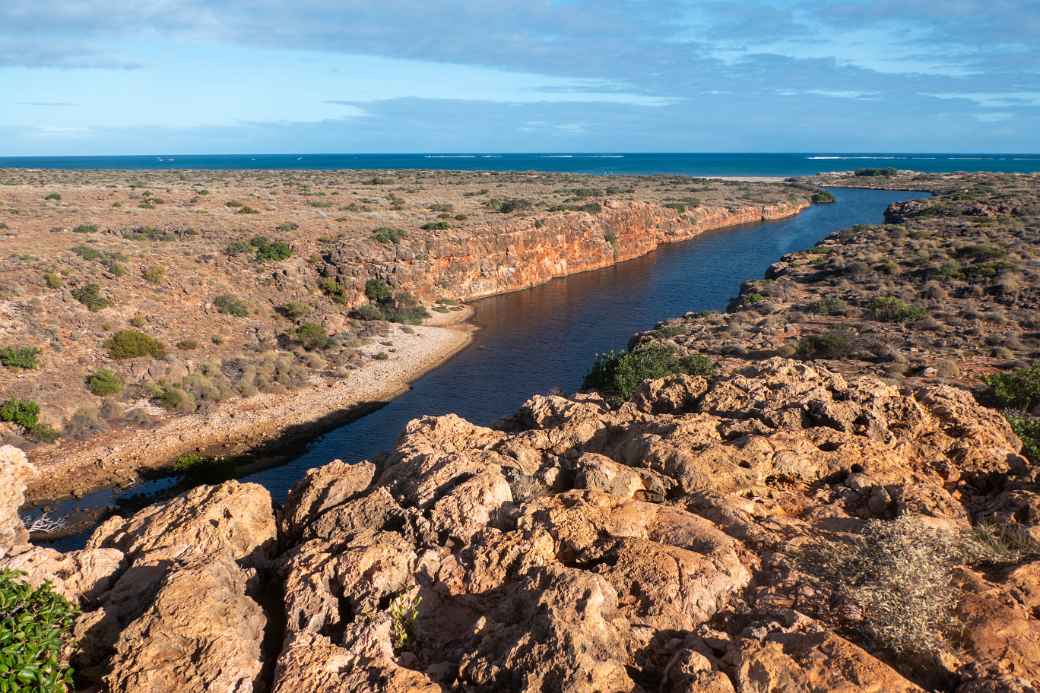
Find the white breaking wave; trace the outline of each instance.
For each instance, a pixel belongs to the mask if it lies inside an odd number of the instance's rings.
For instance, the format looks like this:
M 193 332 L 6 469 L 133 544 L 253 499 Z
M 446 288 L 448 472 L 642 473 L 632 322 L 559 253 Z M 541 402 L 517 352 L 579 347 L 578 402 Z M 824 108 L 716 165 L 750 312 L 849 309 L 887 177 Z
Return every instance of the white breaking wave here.
M 908 157 L 886 156 L 871 156 L 863 155 L 833 156 L 830 155 L 826 156 L 809 156 L 805 159 L 812 160 L 854 160 L 858 159 L 869 160 L 887 160 L 904 159 Z

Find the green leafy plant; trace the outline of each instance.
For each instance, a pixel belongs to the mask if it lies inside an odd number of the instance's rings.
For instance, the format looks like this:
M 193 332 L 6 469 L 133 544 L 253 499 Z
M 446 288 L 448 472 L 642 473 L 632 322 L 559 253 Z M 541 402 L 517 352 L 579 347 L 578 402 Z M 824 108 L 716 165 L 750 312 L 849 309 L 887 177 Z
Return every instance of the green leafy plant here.
M 823 190 L 812 193 L 811 200 L 814 204 L 830 204 L 836 202 L 835 196 L 828 191 Z
M 249 315 L 249 309 L 244 303 L 232 295 L 226 294 L 221 294 L 214 298 L 213 303 L 218 312 L 238 317 L 245 317 Z
M 161 358 L 165 356 L 166 350 L 164 345 L 158 340 L 137 330 L 121 330 L 112 335 L 105 343 L 111 357 L 118 360 L 148 356 L 155 358 Z
M 915 321 L 924 317 L 927 313 L 924 308 L 908 304 L 898 298 L 890 296 L 874 298 L 867 311 L 872 319 L 882 322 L 894 322 Z
M 60 194 L 55 192 L 51 192 L 44 196 L 44 199 L 50 201 L 59 201 L 62 199 Z
M 4 347 L 0 349 L 0 365 L 10 368 L 33 369 L 37 367 L 37 358 L 41 350 L 34 347 Z
M 165 276 L 165 268 L 158 266 L 150 266 L 142 269 L 142 277 L 151 284 L 158 284 L 162 282 Z
M 415 638 L 415 623 L 418 617 L 418 612 L 422 602 L 421 595 L 404 593 L 393 598 L 389 604 L 388 611 L 391 621 L 391 638 L 395 651 L 400 652 L 408 649 Z
M 73 228 L 73 232 L 78 233 L 96 233 L 98 229 L 96 225 L 92 224 L 81 224 Z
M 73 670 L 63 663 L 61 653 L 66 640 L 71 636 L 78 609 L 55 591 L 49 582 L 34 588 L 15 571 L 3 570 L 0 574 L 0 690 L 5 692 L 30 691 L 45 693 L 61 693 L 73 689 Z
M 94 283 L 90 283 L 75 289 L 71 292 L 73 297 L 85 306 L 92 312 L 97 312 L 111 305 L 111 301 L 100 293 L 100 287 Z
M 62 276 L 55 272 L 48 272 L 43 275 L 46 286 L 51 289 L 57 289 L 62 287 L 64 282 L 63 281 Z
M 310 308 L 304 304 L 295 302 L 291 302 L 278 307 L 276 311 L 288 320 L 295 321 L 299 320 L 309 314 Z
M 305 323 L 295 330 L 295 339 L 308 351 L 320 350 L 325 349 L 332 345 L 333 341 L 322 326 L 315 323 Z
M 408 235 L 404 230 L 395 228 L 385 227 L 379 227 L 373 231 L 372 237 L 376 241 L 385 244 L 397 244 Z
M 834 330 L 816 335 L 805 335 L 799 340 L 796 350 L 796 355 L 802 359 L 841 359 L 847 357 L 852 349 L 852 342 L 848 333 L 838 330 Z
M 583 387 L 597 390 L 613 403 L 618 404 L 628 400 L 642 382 L 674 374 L 711 375 L 715 369 L 715 364 L 707 357 L 699 354 L 686 356 L 673 347 L 654 344 L 626 352 L 612 351 L 597 355 L 589 372 L 584 379 Z
M 1008 372 L 995 374 L 989 377 L 984 381 L 991 387 L 993 395 L 1003 407 L 1017 410 L 1030 411 L 1040 404 L 1040 361 L 1030 366 Z
M 289 244 L 283 241 L 271 241 L 263 236 L 257 236 L 251 240 L 250 244 L 255 248 L 255 258 L 258 262 L 275 261 L 281 261 L 287 259 L 293 255 L 293 249 Z
M 13 423 L 25 429 L 30 430 L 38 424 L 38 419 L 40 411 L 39 405 L 35 401 L 27 400 L 9 399 L 0 404 L 0 421 Z
M 90 392 L 95 395 L 103 397 L 117 394 L 124 388 L 124 383 L 121 377 L 111 370 L 102 368 L 88 375 L 86 379 L 86 384 Z

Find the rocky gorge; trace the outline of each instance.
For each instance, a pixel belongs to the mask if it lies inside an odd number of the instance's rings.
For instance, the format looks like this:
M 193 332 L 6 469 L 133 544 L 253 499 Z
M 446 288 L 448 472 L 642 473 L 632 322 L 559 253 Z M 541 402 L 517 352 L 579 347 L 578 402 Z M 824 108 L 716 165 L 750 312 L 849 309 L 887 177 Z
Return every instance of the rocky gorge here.
M 728 313 L 685 316 L 632 339 L 633 354 L 661 348 L 705 360 L 711 366 L 649 377 L 627 391 L 534 395 L 513 415 L 485 428 L 452 414 L 414 419 L 387 453 L 356 465 L 335 461 L 309 471 L 278 506 L 260 485 L 235 481 L 204 487 L 99 525 L 83 550 L 64 553 L 30 543 L 18 510 L 37 470 L 15 446 L 0 447 L 0 571 L 17 570 L 32 586 L 47 582 L 80 610 L 69 627 L 62 656 L 75 669 L 74 688 L 125 691 L 195 690 L 248 691 L 891 691 L 1024 692 L 1040 688 L 1040 471 L 1011 420 L 991 405 L 977 374 L 1020 368 L 1036 357 L 1031 329 L 1034 286 L 1020 282 L 1017 293 L 996 290 L 1009 273 L 1031 278 L 1037 254 L 1033 177 L 917 181 L 939 193 L 927 204 L 892 208 L 888 224 L 844 233 L 776 265 L 771 283 L 750 283 Z M 961 259 L 931 317 L 940 327 L 921 330 L 922 313 L 892 321 L 872 306 L 881 295 L 915 306 L 936 276 L 880 271 L 859 255 L 876 252 L 902 263 L 892 249 L 910 247 L 923 271 L 950 255 Z M 842 327 L 855 338 L 847 351 L 813 352 L 798 341 Z M 956 301 L 971 299 L 1004 307 L 1001 322 L 974 318 L 966 331 Z M 980 242 L 1002 247 L 1006 264 L 986 271 L 967 269 L 985 261 L 959 248 Z M 831 296 L 844 300 L 844 312 L 810 314 L 807 308 Z M 869 337 L 884 337 L 904 358 L 877 357 Z M 1007 333 L 1019 340 L 997 354 L 985 337 Z M 979 195 L 1015 195 L 1003 211 Z M 861 282 L 843 281 L 843 271 L 858 262 Z M 876 184 L 913 185 L 901 176 Z
M 7 254 L 0 264 L 0 399 L 26 411 L 0 419 L 0 440 L 31 451 L 35 462 L 49 470 L 31 483 L 30 496 L 41 501 L 138 480 L 140 470 L 172 467 L 181 455 L 233 456 L 305 430 L 312 432 L 341 412 L 387 401 L 467 343 L 466 331 L 445 325 L 466 318 L 461 301 L 528 288 L 565 275 L 606 267 L 716 228 L 791 216 L 810 206 L 814 185 L 657 177 L 407 171 L 192 171 L 82 172 L 7 170 L 0 177 L 0 239 Z

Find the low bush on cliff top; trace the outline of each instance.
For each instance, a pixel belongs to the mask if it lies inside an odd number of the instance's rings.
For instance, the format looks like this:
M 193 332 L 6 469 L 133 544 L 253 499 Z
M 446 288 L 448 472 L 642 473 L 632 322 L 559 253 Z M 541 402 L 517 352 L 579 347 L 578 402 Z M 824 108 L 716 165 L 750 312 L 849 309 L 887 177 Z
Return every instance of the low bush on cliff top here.
M 852 342 L 848 333 L 838 330 L 834 330 L 817 335 L 805 335 L 799 341 L 796 348 L 796 355 L 803 360 L 825 359 L 840 359 L 845 358 L 852 352 Z
M 994 398 L 999 405 L 1005 408 L 1005 415 L 1016 434 L 1023 441 L 1023 452 L 1031 461 L 1040 463 L 1040 417 L 1035 416 L 1040 406 L 1040 361 L 1031 366 L 993 375 L 986 379 Z
M 40 352 L 39 348 L 31 347 L 4 347 L 0 349 L 0 365 L 9 368 L 32 369 L 37 368 L 37 358 Z
M 217 296 L 213 299 L 213 303 L 218 312 L 238 317 L 245 317 L 249 315 L 248 307 L 241 301 L 232 295 L 226 294 L 222 294 Z
M 1017 369 L 1009 372 L 996 374 L 986 379 L 1000 405 L 1006 408 L 1026 411 L 1030 411 L 1040 404 L 1040 361 L 1028 367 Z
M 255 258 L 257 262 L 278 261 L 285 260 L 292 256 L 293 250 L 289 244 L 281 240 L 271 241 L 267 238 L 263 236 L 257 236 L 250 240 L 250 245 L 256 249 L 255 254 Z
M 112 335 L 105 343 L 111 357 L 118 360 L 148 356 L 161 359 L 166 353 L 165 346 L 155 338 L 136 330 L 122 330 Z
M 74 298 L 85 306 L 92 312 L 97 312 L 111 305 L 111 301 L 100 293 L 100 287 L 96 284 L 90 283 L 73 290 L 71 293 Z
M 811 195 L 811 201 L 815 204 L 830 204 L 835 202 L 836 200 L 832 193 L 828 191 L 817 191 Z
M 12 423 L 21 427 L 30 438 L 39 442 L 52 442 L 59 437 L 58 432 L 48 425 L 39 421 L 40 409 L 38 403 L 32 400 L 9 399 L 0 404 L 0 421 Z M 2 643 L 0 643 L 0 650 L 2 650 Z
M 404 230 L 390 227 L 379 227 L 373 231 L 372 237 L 376 241 L 385 244 L 397 244 L 408 235 Z
M 63 643 L 71 634 L 78 610 L 63 597 L 55 592 L 49 582 L 35 589 L 13 570 L 0 571 L 0 691 L 25 691 L 58 692 L 73 689 L 73 670 L 61 661 Z
M 926 316 L 926 311 L 921 307 L 908 304 L 898 298 L 890 296 L 883 296 L 873 300 L 869 307 L 868 312 L 872 319 L 882 322 L 893 322 L 916 321 Z
M 643 381 L 661 378 L 672 374 L 711 375 L 716 365 L 704 355 L 684 355 L 672 347 L 654 344 L 627 352 L 610 351 L 597 356 L 583 383 L 584 388 L 597 390 L 612 403 L 619 404 L 628 400 Z
M 865 168 L 859 169 L 854 172 L 854 175 L 860 177 L 886 177 L 895 175 L 899 172 L 896 168 L 892 168 Z
M 944 639 L 953 624 L 953 612 L 958 598 L 953 586 L 952 569 L 962 558 L 956 535 L 933 530 L 909 515 L 891 521 L 869 521 L 857 532 L 840 540 L 822 539 L 803 548 L 798 556 L 803 571 L 823 589 L 832 591 L 844 601 L 855 605 L 863 616 L 859 628 L 875 645 L 899 655 L 932 660 L 943 648 Z
M 87 386 L 92 394 L 102 397 L 117 394 L 122 390 L 124 383 L 121 377 L 113 371 L 102 368 L 87 376 L 86 381 Z

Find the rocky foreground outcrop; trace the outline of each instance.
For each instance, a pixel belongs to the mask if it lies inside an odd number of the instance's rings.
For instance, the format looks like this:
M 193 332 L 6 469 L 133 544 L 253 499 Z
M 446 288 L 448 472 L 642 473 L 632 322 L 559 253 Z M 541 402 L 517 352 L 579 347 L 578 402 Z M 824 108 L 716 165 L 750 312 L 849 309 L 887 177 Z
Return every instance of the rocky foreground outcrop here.
M 646 383 L 631 401 L 614 410 L 595 395 L 536 396 L 495 429 L 476 426 L 454 415 L 413 420 L 385 461 L 349 465 L 337 461 L 310 471 L 278 510 L 262 487 L 234 482 L 203 488 L 98 528 L 85 550 L 63 555 L 17 541 L 0 565 L 21 567 L 35 582 L 47 578 L 82 606 L 74 657 L 82 684 L 123 691 L 193 690 L 356 691 L 913 691 L 928 687 L 962 692 L 1033 691 L 1040 681 L 1040 584 L 1038 472 L 1019 455 L 1020 444 L 1000 414 L 977 405 L 967 392 L 942 385 L 902 391 L 871 377 L 852 378 L 777 357 L 713 379 L 680 375 Z

